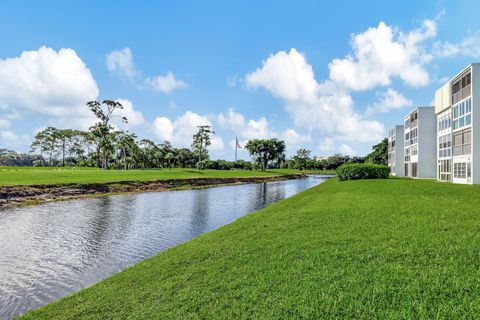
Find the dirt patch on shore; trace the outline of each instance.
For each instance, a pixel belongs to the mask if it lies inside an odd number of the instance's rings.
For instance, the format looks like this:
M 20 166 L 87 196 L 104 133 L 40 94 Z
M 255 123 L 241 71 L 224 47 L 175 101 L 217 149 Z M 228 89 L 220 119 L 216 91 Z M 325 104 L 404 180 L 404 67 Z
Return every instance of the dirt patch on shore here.
M 171 189 L 191 188 L 209 186 L 233 184 L 258 183 L 294 179 L 305 178 L 304 174 L 292 174 L 290 175 L 258 177 L 218 178 L 201 178 L 175 179 L 151 181 L 125 181 L 105 183 L 80 184 L 32 185 L 4 186 L 0 187 L 0 208 L 32 204 L 37 204 L 45 202 L 79 198 L 100 195 L 104 195 L 120 193 L 133 193 L 157 191 L 161 191 Z

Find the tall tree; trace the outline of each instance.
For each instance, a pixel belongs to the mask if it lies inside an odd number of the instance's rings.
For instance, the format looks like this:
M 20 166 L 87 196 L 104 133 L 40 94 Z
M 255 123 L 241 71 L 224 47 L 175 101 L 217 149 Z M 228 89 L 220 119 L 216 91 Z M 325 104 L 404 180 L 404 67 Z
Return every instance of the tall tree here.
M 140 150 L 135 140 L 136 136 L 135 134 L 121 131 L 119 131 L 116 138 L 117 146 L 119 150 L 119 158 L 120 162 L 125 170 L 127 170 L 131 168 L 135 165 L 136 161 L 139 157 L 139 152 Z
M 52 166 L 53 160 L 57 153 L 60 141 L 60 132 L 57 128 L 51 127 L 47 127 L 47 128 L 37 133 L 31 145 L 32 152 L 39 149 L 42 156 L 45 151 L 49 156 L 49 166 Z
M 309 159 L 311 152 L 311 150 L 301 148 L 299 149 L 298 149 L 296 154 L 293 158 L 295 164 L 295 168 L 302 170 L 305 170 L 307 166 L 307 162 Z
M 192 145 L 193 153 L 197 156 L 198 160 L 197 164 L 204 160 L 208 160 L 208 152 L 207 147 L 211 144 L 210 135 L 215 133 L 209 125 L 204 125 L 202 126 L 197 126 L 199 129 L 197 133 L 193 137 L 193 141 Z
M 159 157 L 160 161 L 162 167 L 171 167 L 171 164 L 174 152 L 172 144 L 168 141 L 163 141 L 165 142 L 158 145 L 160 158 Z
M 380 164 L 387 165 L 388 161 L 388 139 L 384 138 L 381 142 L 373 146 L 372 147 L 373 151 L 367 155 L 367 160 L 365 161 L 371 163 L 376 164 Z
M 65 167 L 65 161 L 66 153 L 70 153 L 69 152 L 74 142 L 74 138 L 77 134 L 78 136 L 78 131 L 70 129 L 60 129 L 62 130 L 58 130 L 58 137 L 60 150 L 62 157 L 62 166 Z
M 147 139 L 143 139 L 138 143 L 140 150 L 141 154 L 140 158 L 144 168 L 151 168 L 157 166 L 158 166 L 159 162 L 158 161 L 160 157 L 160 151 L 158 147 L 155 143 L 154 141 Z
M 259 164 L 262 171 L 265 171 L 268 167 L 269 162 L 274 161 L 280 162 L 285 159 L 285 155 L 286 147 L 285 142 L 277 139 L 255 139 L 248 141 L 245 147 L 249 152 L 254 161 Z
M 69 142 L 67 151 L 69 155 L 76 158 L 77 164 L 82 163 L 84 166 L 86 162 L 86 155 L 88 155 L 91 146 L 91 142 L 90 137 L 92 133 L 78 130 L 72 130 L 72 136 L 69 138 Z
M 103 100 L 102 102 L 96 101 L 91 101 L 87 102 L 87 106 L 95 115 L 99 120 L 99 122 L 90 128 L 91 132 L 98 138 L 97 148 L 97 154 L 101 156 L 102 161 L 101 166 L 104 169 L 108 169 L 108 160 L 114 143 L 110 140 L 111 136 L 110 134 L 113 130 L 110 121 L 115 117 L 120 118 L 122 122 L 127 123 L 128 121 L 126 117 L 121 117 L 116 114 L 117 111 L 123 109 L 121 103 L 111 100 Z
M 40 154 L 40 156 L 43 160 L 43 153 L 47 151 L 47 148 L 45 135 L 44 131 L 39 131 L 35 136 L 31 144 L 31 153 L 35 152 L 35 151 L 39 150 Z M 45 164 L 44 159 L 42 165 L 44 166 Z
M 195 160 L 196 160 L 195 156 L 191 150 L 187 148 L 181 148 L 177 150 L 177 164 L 179 164 L 182 168 L 191 167 L 195 166 Z

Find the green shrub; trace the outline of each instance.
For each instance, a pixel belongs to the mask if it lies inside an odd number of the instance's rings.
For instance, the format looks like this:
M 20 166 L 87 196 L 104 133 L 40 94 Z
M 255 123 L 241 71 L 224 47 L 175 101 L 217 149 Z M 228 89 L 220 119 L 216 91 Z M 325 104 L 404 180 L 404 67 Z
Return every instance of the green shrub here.
M 348 180 L 371 179 L 388 179 L 390 171 L 388 167 L 384 165 L 368 164 L 360 164 L 345 164 L 337 168 L 336 172 L 338 177 L 340 181 Z

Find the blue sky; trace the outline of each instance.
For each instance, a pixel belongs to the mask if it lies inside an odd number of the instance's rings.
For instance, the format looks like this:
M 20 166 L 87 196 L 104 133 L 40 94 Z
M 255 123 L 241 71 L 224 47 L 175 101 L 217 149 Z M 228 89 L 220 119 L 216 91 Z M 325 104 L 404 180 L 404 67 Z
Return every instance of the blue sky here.
M 400 121 L 413 106 L 432 104 L 435 89 L 469 63 L 480 60 L 480 21 L 476 15 L 480 5 L 475 1 L 407 1 L 385 5 L 384 1 L 353 1 L 349 3 L 310 1 L 189 1 L 160 3 L 132 1 L 83 1 L 75 3 L 64 1 L 4 1 L 0 6 L 0 124 L 0 146 L 26 152 L 35 132 L 47 126 L 88 128 L 92 121 L 84 104 L 89 99 L 121 99 L 125 106 L 125 115 L 131 119 L 127 129 L 140 136 L 162 142 L 165 138 L 180 146 L 189 145 L 193 129 L 199 124 L 211 124 L 217 133 L 210 151 L 213 158 L 233 159 L 232 141 L 237 136 L 242 143 L 253 138 L 279 137 L 286 140 L 290 156 L 300 147 L 311 149 L 313 155 L 321 156 L 336 153 L 364 155 L 386 134 L 388 128 Z M 249 158 L 245 151 L 240 151 L 240 158 Z

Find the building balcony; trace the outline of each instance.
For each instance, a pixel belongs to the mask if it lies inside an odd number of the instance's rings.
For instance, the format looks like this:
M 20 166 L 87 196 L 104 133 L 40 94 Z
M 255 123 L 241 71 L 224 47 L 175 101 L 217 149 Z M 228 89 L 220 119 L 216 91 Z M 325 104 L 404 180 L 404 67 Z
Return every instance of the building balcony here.
M 452 105 L 453 105 L 466 98 L 470 96 L 471 94 L 471 84 L 468 85 L 452 95 Z

